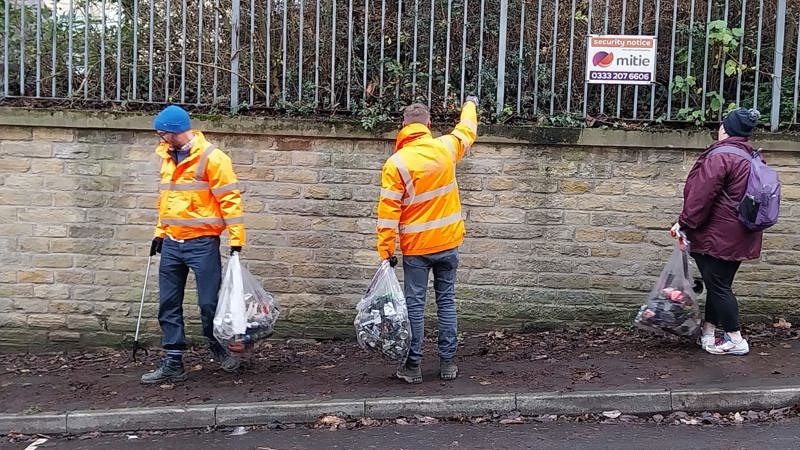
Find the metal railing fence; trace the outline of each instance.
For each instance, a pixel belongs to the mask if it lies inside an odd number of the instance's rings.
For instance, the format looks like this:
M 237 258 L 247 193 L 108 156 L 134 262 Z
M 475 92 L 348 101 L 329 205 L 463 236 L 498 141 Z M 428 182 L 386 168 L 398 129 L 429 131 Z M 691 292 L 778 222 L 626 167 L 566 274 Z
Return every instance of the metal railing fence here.
M 330 111 L 355 113 L 365 121 L 382 119 L 412 101 L 426 102 L 436 114 L 454 111 L 468 93 L 478 94 L 489 120 L 536 119 L 547 124 L 569 126 L 589 122 L 717 121 L 734 105 L 760 108 L 773 128 L 798 123 L 798 92 L 800 88 L 800 0 L 194 0 L 3 0 L 2 13 L 2 101 L 31 99 L 118 103 L 127 105 L 177 103 L 234 111 L 276 109 L 303 115 Z M 649 86 L 591 85 L 584 83 L 587 35 L 592 34 L 644 34 L 658 37 L 656 84 Z

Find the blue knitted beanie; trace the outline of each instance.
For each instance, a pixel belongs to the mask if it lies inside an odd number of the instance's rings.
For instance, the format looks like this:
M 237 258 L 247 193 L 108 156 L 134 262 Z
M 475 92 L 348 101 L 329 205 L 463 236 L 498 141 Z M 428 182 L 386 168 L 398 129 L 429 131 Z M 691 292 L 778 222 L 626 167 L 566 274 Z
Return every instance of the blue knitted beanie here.
M 191 125 L 189 115 L 187 111 L 180 107 L 175 105 L 170 105 L 160 112 L 155 118 L 153 122 L 154 130 L 172 133 L 180 133 L 191 130 Z

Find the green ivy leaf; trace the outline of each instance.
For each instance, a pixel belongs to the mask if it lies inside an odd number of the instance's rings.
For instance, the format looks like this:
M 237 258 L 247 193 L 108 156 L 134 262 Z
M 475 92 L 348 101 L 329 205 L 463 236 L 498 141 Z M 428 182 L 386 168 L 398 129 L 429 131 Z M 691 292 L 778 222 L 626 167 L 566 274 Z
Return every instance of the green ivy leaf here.
M 726 76 L 731 76 L 736 73 L 737 73 L 738 68 L 736 62 L 732 60 L 727 60 L 725 66 L 725 72 Z

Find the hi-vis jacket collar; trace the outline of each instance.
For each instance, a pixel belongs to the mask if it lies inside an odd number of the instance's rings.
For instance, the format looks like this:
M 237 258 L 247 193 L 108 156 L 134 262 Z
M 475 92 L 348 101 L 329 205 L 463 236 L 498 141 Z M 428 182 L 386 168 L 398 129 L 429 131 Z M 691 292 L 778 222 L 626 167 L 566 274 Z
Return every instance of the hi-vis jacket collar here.
M 417 123 L 413 123 L 404 127 L 398 132 L 394 151 L 396 152 L 402 148 L 407 144 L 425 136 L 431 137 L 431 132 L 429 128 L 423 124 Z

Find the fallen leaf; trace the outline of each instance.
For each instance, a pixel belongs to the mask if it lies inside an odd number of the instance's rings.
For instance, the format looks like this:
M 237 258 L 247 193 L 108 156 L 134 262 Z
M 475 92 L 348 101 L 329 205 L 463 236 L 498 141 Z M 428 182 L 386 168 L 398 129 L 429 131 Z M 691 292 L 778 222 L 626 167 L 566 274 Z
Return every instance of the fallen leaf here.
M 788 323 L 784 318 L 779 318 L 777 322 L 773 324 L 773 327 L 777 329 L 789 329 L 793 326 L 792 325 L 789 321 Z
M 190 372 L 194 372 L 203 370 L 203 365 L 201 364 L 196 364 L 190 368 Z
M 345 420 L 337 416 L 328 415 L 320 418 L 314 425 L 315 428 L 331 427 L 329 428 L 334 429 L 346 424 Z
M 238 436 L 243 435 L 248 433 L 248 431 L 242 426 L 238 426 L 240 427 L 236 427 L 230 434 L 230 436 Z
M 488 333 L 488 337 L 494 339 L 504 339 L 508 338 L 504 331 L 492 331 Z
M 381 425 L 379 421 L 368 417 L 363 417 L 358 421 L 359 425 L 367 427 L 377 426 Z
M 415 416 L 415 417 L 419 422 L 420 424 L 427 425 L 432 424 L 436 424 L 440 421 L 439 420 L 435 418 L 427 416 Z
M 604 417 L 612 419 L 616 419 L 620 417 L 622 413 L 618 410 L 613 410 L 611 411 L 604 411 L 602 414 Z
M 499 423 L 505 425 L 514 424 L 523 424 L 525 423 L 523 418 L 521 417 L 518 417 L 514 418 L 510 418 L 502 419 Z

